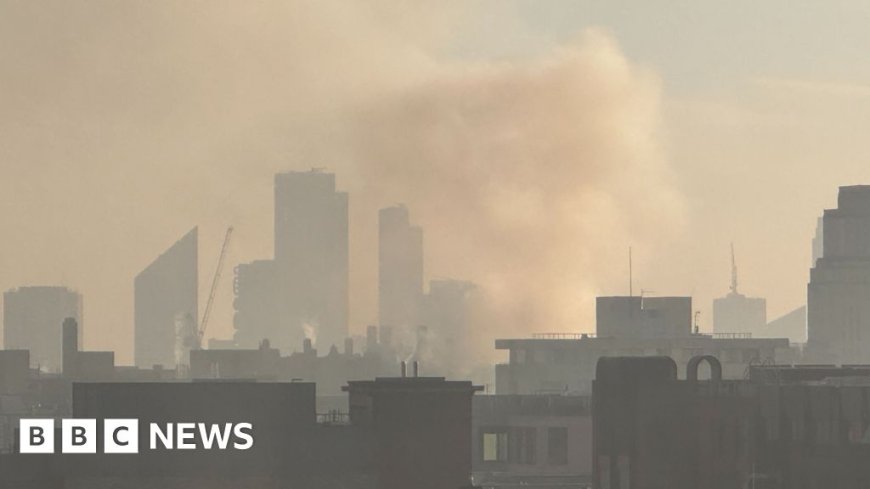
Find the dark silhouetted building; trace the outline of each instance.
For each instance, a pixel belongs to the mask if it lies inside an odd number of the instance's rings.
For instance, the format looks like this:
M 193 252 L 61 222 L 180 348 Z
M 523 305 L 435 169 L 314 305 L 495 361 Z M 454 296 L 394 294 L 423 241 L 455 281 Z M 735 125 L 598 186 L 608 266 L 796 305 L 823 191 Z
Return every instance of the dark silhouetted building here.
M 811 270 L 808 288 L 807 321 L 807 356 L 812 361 L 843 363 L 864 363 L 870 361 L 870 186 L 850 186 L 839 188 L 838 208 L 825 210 L 823 217 L 823 255 L 816 262 Z
M 403 205 L 399 205 L 379 210 L 379 289 L 379 321 L 382 326 L 404 329 L 416 327 L 420 322 L 420 312 L 423 293 L 423 241 L 421 228 L 410 224 L 408 209 Z
M 304 337 L 311 338 L 316 347 L 326 351 L 332 346 L 342 346 L 348 334 L 348 195 L 343 192 L 336 192 L 335 174 L 312 171 L 283 173 L 275 175 L 275 264 L 277 268 L 282 323 L 281 327 L 289 329 L 293 339 L 288 345 L 296 345 Z M 279 342 L 274 345 L 283 351 L 287 346 Z
M 134 361 L 137 366 L 144 368 L 160 365 L 170 369 L 175 368 L 176 316 L 187 315 L 198 319 L 198 229 L 194 228 L 136 276 L 134 283 Z
M 315 387 L 312 383 L 224 382 L 217 383 L 203 382 L 181 383 L 78 383 L 73 386 L 73 417 L 95 419 L 101 424 L 103 419 L 138 419 L 140 424 L 139 453 L 126 461 L 131 464 L 125 467 L 120 459 L 119 466 L 104 472 L 125 475 L 181 475 L 210 472 L 214 475 L 232 477 L 279 474 L 284 460 L 312 460 L 304 441 L 316 427 L 314 397 Z M 249 450 L 202 450 L 201 440 L 195 440 L 199 450 L 150 450 L 147 428 L 152 422 L 164 427 L 169 423 L 215 423 L 222 427 L 226 423 L 251 423 L 254 442 Z
M 70 317 L 81 323 L 82 317 L 82 298 L 80 294 L 65 287 L 51 286 L 29 286 L 10 290 L 4 293 L 4 347 L 9 350 L 18 349 L 30 350 L 30 365 L 52 372 L 59 372 L 62 366 L 61 335 L 61 327 L 65 318 Z
M 303 340 L 302 350 L 285 356 L 264 340 L 257 349 L 236 349 L 198 350 L 190 352 L 191 379 L 219 379 L 273 381 L 290 381 L 294 379 L 316 383 L 318 387 L 318 399 L 327 396 L 342 396 L 341 389 L 347 381 L 372 379 L 390 374 L 396 371 L 398 364 L 395 354 L 388 344 L 375 342 L 367 347 L 363 354 L 354 353 L 352 341 L 346 341 L 343 353 L 333 348 L 321 355 L 311 344 L 310 340 Z
M 669 357 L 603 358 L 599 362 L 593 390 L 594 487 L 601 489 L 643 489 L 752 488 L 781 489 L 834 487 L 852 489 L 870 487 L 870 467 L 867 463 L 868 403 L 870 391 L 870 371 L 868 367 L 801 366 L 752 366 L 747 379 L 733 380 L 722 379 L 720 362 L 713 356 L 698 356 L 688 360 L 686 380 L 677 379 L 677 364 Z M 701 366 L 709 373 L 703 376 Z
M 349 383 L 350 414 L 331 413 L 327 416 L 317 416 L 314 383 L 288 382 L 215 381 L 131 383 L 73 383 L 71 416 L 96 419 L 98 428 L 105 419 L 139 419 L 139 454 L 103 454 L 103 436 L 97 435 L 97 454 L 75 456 L 65 455 L 0 454 L 0 487 L 55 489 L 77 487 L 93 489 L 141 489 L 159 487 L 165 489 L 208 487 L 246 489 L 282 488 L 365 489 L 449 489 L 469 486 L 471 474 L 471 396 L 479 389 L 468 382 L 450 382 L 436 378 L 380 378 L 374 381 Z M 150 448 L 150 423 L 165 429 L 171 423 L 199 423 L 222 430 L 226 424 L 250 423 L 254 444 L 244 451 L 231 448 L 238 439 L 230 438 L 226 449 L 205 450 L 202 434 L 187 438 L 196 448 L 168 451 L 159 440 L 157 449 Z M 190 427 L 199 434 L 197 424 Z
M 468 487 L 471 481 L 472 467 L 471 433 L 472 429 L 472 395 L 483 388 L 466 381 L 447 381 L 443 378 L 431 377 L 402 377 L 398 378 L 379 378 L 373 381 L 348 382 L 350 417 L 351 423 L 372 433 L 375 450 L 375 465 L 380 478 L 380 487 L 384 489 L 439 489 Z
M 63 323 L 62 339 L 63 361 L 63 377 L 70 381 L 78 380 L 97 381 L 107 381 L 114 380 L 115 376 L 114 351 L 83 351 L 79 348 L 80 338 L 78 325 L 74 318 L 66 318 Z

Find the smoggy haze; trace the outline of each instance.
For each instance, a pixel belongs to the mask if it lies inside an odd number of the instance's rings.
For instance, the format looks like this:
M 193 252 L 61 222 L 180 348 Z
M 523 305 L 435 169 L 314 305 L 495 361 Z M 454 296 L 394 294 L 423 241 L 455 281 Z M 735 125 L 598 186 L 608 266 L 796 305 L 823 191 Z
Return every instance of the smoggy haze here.
M 226 225 L 237 227 L 227 265 L 272 256 L 272 174 L 323 166 L 336 173 L 339 188 L 351 194 L 351 331 L 376 321 L 376 223 L 378 207 L 404 201 L 425 234 L 426 276 L 471 279 L 484 287 L 489 305 L 487 337 L 529 334 L 534 331 L 593 331 L 593 296 L 627 292 L 627 246 L 635 247 L 635 290 L 693 296 L 704 328 L 710 323 L 710 300 L 728 291 L 728 242 L 735 241 L 742 292 L 768 297 L 770 319 L 804 303 L 812 233 L 821 209 L 833 206 L 838 185 L 870 183 L 870 145 L 866 137 L 870 112 L 870 64 L 855 46 L 866 46 L 867 35 L 851 18 L 866 19 L 867 9 L 846 1 L 820 12 L 806 11 L 778 23 L 774 1 L 742 24 L 707 7 L 644 11 L 644 15 L 577 2 L 459 2 L 447 6 L 344 2 L 0 2 L 0 220 L 5 238 L 0 245 L 0 289 L 27 284 L 64 284 L 83 292 L 85 348 L 118 350 L 123 361 L 131 360 L 133 277 L 189 228 L 200 224 L 200 293 L 205 296 Z M 232 273 L 225 274 L 209 333 L 231 335 Z

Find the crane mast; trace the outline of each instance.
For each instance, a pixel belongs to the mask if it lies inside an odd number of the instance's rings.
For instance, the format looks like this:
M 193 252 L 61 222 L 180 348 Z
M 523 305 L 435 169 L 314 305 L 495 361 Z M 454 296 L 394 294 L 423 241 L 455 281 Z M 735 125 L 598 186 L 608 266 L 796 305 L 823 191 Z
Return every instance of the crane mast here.
M 734 246 L 732 241 L 731 246 L 731 282 L 730 289 L 733 294 L 738 294 L 737 287 L 738 283 L 737 282 L 737 268 L 735 259 Z
M 233 232 L 233 227 L 229 226 L 226 232 L 216 267 L 206 305 L 200 325 L 198 333 L 199 339 L 201 344 L 207 327 L 218 285 L 222 271 L 228 246 Z

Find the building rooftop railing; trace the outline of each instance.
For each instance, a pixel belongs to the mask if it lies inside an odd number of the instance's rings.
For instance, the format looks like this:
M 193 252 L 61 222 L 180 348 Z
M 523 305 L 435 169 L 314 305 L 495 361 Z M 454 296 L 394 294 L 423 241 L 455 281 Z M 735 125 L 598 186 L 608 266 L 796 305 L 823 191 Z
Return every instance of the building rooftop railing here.
M 721 332 L 719 333 L 712 333 L 711 336 L 715 339 L 752 339 L 752 333 L 748 332 Z
M 596 335 L 593 333 L 567 333 L 551 332 L 549 333 L 534 333 L 532 336 L 533 339 L 575 339 L 577 340 L 589 338 L 594 338 Z
M 337 410 L 331 410 L 325 413 L 317 413 L 317 423 L 325 425 L 350 425 L 350 418 L 349 413 Z

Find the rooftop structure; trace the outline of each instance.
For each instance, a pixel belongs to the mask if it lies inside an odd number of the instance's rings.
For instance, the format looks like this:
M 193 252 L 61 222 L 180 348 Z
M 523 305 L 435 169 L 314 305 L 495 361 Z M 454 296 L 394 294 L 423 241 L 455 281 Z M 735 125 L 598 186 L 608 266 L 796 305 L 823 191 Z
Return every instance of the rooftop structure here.
M 722 335 L 692 334 L 674 338 L 635 338 L 597 337 L 592 335 L 564 338 L 557 337 L 562 335 L 550 334 L 550 337 L 525 339 L 498 339 L 495 343 L 496 349 L 509 350 L 509 362 L 496 365 L 496 394 L 557 394 L 590 395 L 598 359 L 613 356 L 671 356 L 683 365 L 694 356 L 704 354 L 718 355 L 722 359 L 723 371 L 726 378 L 739 379 L 744 377 L 750 365 L 788 361 L 793 357 L 788 339 L 753 338 L 742 334 Z M 686 376 L 682 367 L 679 372 L 681 377 Z

